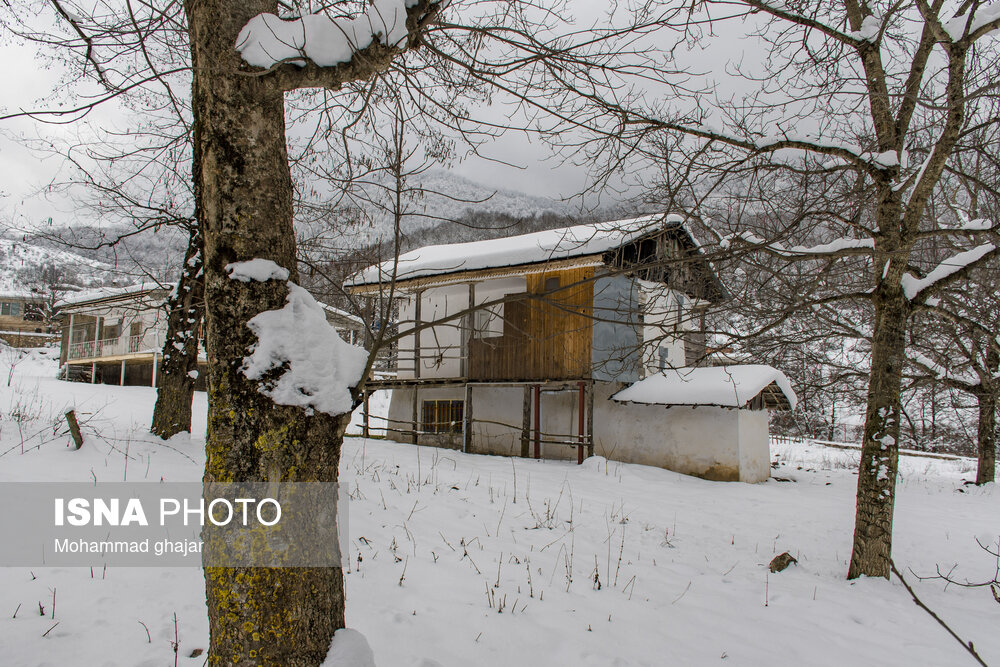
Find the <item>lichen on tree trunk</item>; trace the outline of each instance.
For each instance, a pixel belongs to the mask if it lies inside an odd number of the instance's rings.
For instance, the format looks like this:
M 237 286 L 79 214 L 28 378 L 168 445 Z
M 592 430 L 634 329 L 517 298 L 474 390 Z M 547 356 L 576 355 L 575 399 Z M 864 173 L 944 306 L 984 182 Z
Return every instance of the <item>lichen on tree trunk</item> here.
M 901 270 L 889 268 L 888 274 L 880 283 L 873 295 L 875 314 L 873 329 L 872 356 L 865 426 L 859 470 L 855 527 L 852 553 L 848 574 L 849 580 L 863 575 L 889 578 L 894 500 L 898 460 L 898 441 L 900 430 L 902 372 L 905 359 L 905 335 L 908 316 L 908 305 L 900 283 Z
M 254 15 L 279 10 L 275 0 L 185 0 L 192 61 L 192 103 L 195 141 L 194 172 L 196 204 L 204 238 L 205 286 L 209 397 L 205 482 L 336 482 L 342 440 L 350 415 L 307 414 L 302 407 L 276 405 L 242 374 L 243 360 L 257 339 L 246 323 L 259 313 L 284 307 L 289 285 L 283 280 L 241 282 L 227 277 L 227 265 L 261 257 L 289 270 L 289 281 L 297 281 L 291 178 L 285 141 L 284 91 L 304 87 L 340 88 L 347 81 L 364 80 L 387 68 L 396 54 L 419 45 L 421 34 L 444 4 L 436 0 L 421 0 L 406 4 L 408 39 L 388 45 L 377 40 L 347 61 L 331 68 L 283 63 L 263 73 L 243 64 L 235 47 L 239 32 Z M 344 626 L 343 574 L 339 568 L 206 568 L 206 591 L 210 629 L 210 664 L 314 666 L 323 662 L 335 630 Z
M 283 94 L 247 73 L 233 47 L 239 30 L 253 15 L 276 9 L 272 1 L 186 0 L 192 51 L 194 120 L 199 139 L 195 178 L 204 238 L 209 404 L 205 481 L 336 481 L 346 416 L 308 415 L 300 408 L 276 405 L 241 373 L 242 361 L 256 338 L 245 323 L 260 312 L 283 307 L 288 289 L 285 281 L 240 282 L 227 277 L 227 264 L 263 257 L 289 269 L 291 281 L 297 279 L 292 212 L 292 185 L 286 151 Z M 344 625 L 343 575 L 339 568 L 215 568 L 206 568 L 206 593 L 211 636 L 209 662 L 213 665 L 318 665 L 324 660 L 334 631 Z
M 169 438 L 178 433 L 191 430 L 191 409 L 197 370 L 199 333 L 204 314 L 203 263 L 202 239 L 198 222 L 191 222 L 189 228 L 189 240 L 180 277 L 166 304 L 168 326 L 163 349 L 156 400 L 152 419 L 151 432 L 163 438 Z

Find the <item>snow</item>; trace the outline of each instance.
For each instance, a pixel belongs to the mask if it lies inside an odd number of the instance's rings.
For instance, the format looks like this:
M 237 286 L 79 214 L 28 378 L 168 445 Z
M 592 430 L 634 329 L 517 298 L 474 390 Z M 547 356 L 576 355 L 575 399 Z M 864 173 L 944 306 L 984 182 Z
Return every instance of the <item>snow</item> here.
M 769 251 L 785 256 L 830 254 L 834 255 L 847 250 L 865 250 L 874 248 L 874 239 L 839 238 L 825 243 L 809 246 L 799 245 L 787 248 L 778 241 L 770 242 L 750 232 L 739 232 L 720 238 L 720 247 L 725 250 L 729 248 L 733 239 L 738 239 L 750 244 L 763 246 Z
M 336 631 L 326 658 L 320 667 L 375 667 L 374 655 L 368 642 L 364 636 L 356 630 L 344 628 Z
M 958 41 L 966 34 L 972 34 L 991 22 L 1000 20 L 1000 2 L 994 2 L 987 5 L 977 7 L 974 16 L 964 14 L 943 22 L 943 27 L 953 41 Z
M 807 144 L 820 150 L 836 150 L 845 152 L 857 157 L 864 157 L 864 152 L 856 145 L 850 144 L 831 137 L 823 137 L 810 133 L 791 132 L 779 129 L 777 133 L 767 135 L 754 141 L 755 147 L 762 150 L 770 149 L 777 144 L 788 142 Z
M 645 235 L 656 232 L 667 226 L 678 227 L 683 224 L 683 217 L 676 215 L 655 214 L 629 219 L 580 225 L 497 239 L 422 247 L 399 256 L 395 279 L 399 280 L 464 271 L 513 266 L 601 254 Z M 393 261 L 387 261 L 363 270 L 347 279 L 346 286 L 370 285 L 388 281 L 393 273 Z
M 827 243 L 820 244 L 812 246 L 795 246 L 787 249 L 787 253 L 798 254 L 836 254 L 844 250 L 859 249 L 874 249 L 874 239 L 839 238 Z
M 408 667 L 442 665 L 613 665 L 710 664 L 722 662 L 745 665 L 962 664 L 967 654 L 914 603 L 896 580 L 845 580 L 853 527 L 858 453 L 811 444 L 771 445 L 777 480 L 755 485 L 711 482 L 643 466 L 590 458 L 583 464 L 481 456 L 372 439 L 346 438 L 339 477 L 350 490 L 351 563 L 345 572 L 348 622 L 368 639 L 379 665 Z M 201 569 L 110 568 L 106 571 L 77 568 L 0 568 L 0 641 L 3 665 L 101 665 L 106 667 L 173 664 L 174 613 L 178 622 L 179 664 L 201 665 L 205 658 L 187 659 L 194 649 L 208 649 L 209 636 Z M 163 441 L 148 434 L 154 390 L 56 381 L 57 351 L 37 350 L 15 370 L 13 387 L 0 386 L 0 481 L 201 481 L 204 465 L 205 393 L 195 393 L 194 433 Z M 892 556 L 920 597 L 978 650 L 989 665 L 1000 661 L 995 604 L 988 589 L 969 589 L 916 578 L 958 566 L 952 576 L 980 580 L 994 577 L 996 561 L 975 543 L 996 544 L 999 486 L 965 486 L 975 462 L 901 456 Z M 53 435 L 52 425 L 71 404 L 82 417 L 86 445 L 78 452 L 67 448 L 68 435 Z M 769 559 L 786 550 L 800 562 L 778 575 L 767 572 Z M 33 408 L 16 420 L 18 406 Z M 49 606 L 57 591 L 56 619 Z
M 744 407 L 765 388 L 775 382 L 794 409 L 796 398 L 788 379 L 781 371 L 766 365 L 749 364 L 724 366 L 669 369 L 650 376 L 633 384 L 612 396 L 614 401 L 664 405 L 709 405 L 739 408 Z
M 251 281 L 264 282 L 273 279 L 281 281 L 288 280 L 289 276 L 289 271 L 271 260 L 260 258 L 255 258 L 251 260 L 227 264 L 225 270 L 231 279 L 246 283 Z
M 364 349 L 346 343 L 326 320 L 324 310 L 305 289 L 293 283 L 288 283 L 289 291 L 284 308 L 259 313 L 246 324 L 259 338 L 249 356 L 244 359 L 243 374 L 250 379 L 259 381 L 259 390 L 280 405 L 295 405 L 333 415 L 345 414 L 352 411 L 351 387 L 357 384 L 364 370 L 368 354 Z
M 874 42 L 878 36 L 881 28 L 880 20 L 873 15 L 865 17 L 859 30 L 849 33 L 853 37 L 861 41 L 870 42 Z
M 912 300 L 923 290 L 930 287 L 978 261 L 997 248 L 993 243 L 986 243 L 969 250 L 961 252 L 942 262 L 923 278 L 918 278 L 909 273 L 904 274 L 902 281 L 903 290 L 907 300 Z
M 895 151 L 887 151 L 878 153 L 873 156 L 873 161 L 878 165 L 885 168 L 897 167 L 901 165 L 899 154 Z
M 954 227 L 944 227 L 944 229 L 953 229 L 957 231 L 970 232 L 983 231 L 987 231 L 993 228 L 993 223 L 989 219 L 983 218 L 971 219 L 963 212 L 959 211 L 959 217 L 960 221 L 958 226 Z
M 367 48 L 373 44 L 377 35 L 379 43 L 389 46 L 399 46 L 407 39 L 406 18 L 406 7 L 415 5 L 417 0 L 373 0 L 367 12 L 357 17 L 334 17 L 323 14 L 312 14 L 291 20 L 285 20 L 273 14 L 263 13 L 256 16 L 245 25 L 237 39 L 236 48 L 248 64 L 264 68 L 269 68 L 284 61 L 302 65 L 310 61 L 321 67 L 329 67 L 350 61 L 354 53 Z
M 321 307 L 327 312 L 344 319 L 363 326 L 364 322 L 361 318 L 354 315 L 343 310 L 321 302 L 318 302 Z

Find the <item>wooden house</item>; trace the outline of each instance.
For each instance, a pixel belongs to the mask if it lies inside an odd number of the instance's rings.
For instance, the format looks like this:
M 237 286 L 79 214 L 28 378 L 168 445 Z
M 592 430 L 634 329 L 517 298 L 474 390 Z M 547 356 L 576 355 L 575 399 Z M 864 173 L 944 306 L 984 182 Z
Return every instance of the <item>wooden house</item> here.
M 369 389 L 392 388 L 388 432 L 393 439 L 458 448 L 477 453 L 579 459 L 594 453 L 613 459 L 649 464 L 713 479 L 757 481 L 768 478 L 767 408 L 788 408 L 795 402 L 784 376 L 772 369 L 742 375 L 742 393 L 754 391 L 744 402 L 732 403 L 730 376 L 700 379 L 716 388 L 695 405 L 613 400 L 619 392 L 648 378 L 700 366 L 707 357 L 704 320 L 708 308 L 726 299 L 726 293 L 680 216 L 652 215 L 630 220 L 595 223 L 499 239 L 421 248 L 355 274 L 346 283 L 352 293 L 384 298 L 391 288 L 398 307 L 395 378 L 371 380 Z

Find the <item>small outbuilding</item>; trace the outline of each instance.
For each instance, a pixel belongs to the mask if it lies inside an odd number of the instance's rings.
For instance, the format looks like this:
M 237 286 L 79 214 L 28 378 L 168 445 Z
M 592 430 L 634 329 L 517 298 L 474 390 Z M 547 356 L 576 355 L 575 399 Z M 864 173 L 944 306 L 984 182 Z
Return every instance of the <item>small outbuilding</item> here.
M 645 378 L 612 395 L 609 400 L 616 405 L 606 411 L 601 428 L 629 444 L 613 458 L 629 462 L 653 465 L 713 480 L 759 482 L 769 478 L 769 447 L 768 410 L 789 410 L 795 408 L 796 398 L 785 373 L 766 365 L 732 365 L 726 366 L 668 369 Z

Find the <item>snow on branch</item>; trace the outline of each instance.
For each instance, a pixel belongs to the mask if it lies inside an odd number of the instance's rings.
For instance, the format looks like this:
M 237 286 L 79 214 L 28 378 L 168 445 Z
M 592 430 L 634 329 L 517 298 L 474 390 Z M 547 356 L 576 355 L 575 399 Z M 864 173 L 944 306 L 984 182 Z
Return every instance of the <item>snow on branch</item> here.
M 785 252 L 790 255 L 821 255 L 830 254 L 832 255 L 843 254 L 847 251 L 856 250 L 869 250 L 874 249 L 874 241 L 870 239 L 839 238 L 827 243 L 810 246 L 795 246 L 787 249 Z
M 975 35 L 993 23 L 1000 21 L 1000 2 L 995 2 L 989 5 L 977 7 L 974 13 L 968 13 L 957 16 L 947 21 L 942 22 L 942 28 L 953 41 L 959 41 L 967 35 Z M 997 25 L 992 28 L 997 30 Z
M 305 66 L 309 61 L 321 67 L 331 67 L 350 62 L 354 54 L 370 47 L 377 41 L 385 46 L 402 48 L 408 36 L 406 9 L 418 5 L 418 0 L 373 0 L 367 11 L 359 16 L 334 18 L 324 14 L 313 14 L 287 21 L 273 14 L 263 13 L 256 16 L 245 25 L 238 36 L 236 48 L 248 64 L 269 69 L 283 61 Z
M 259 391 L 281 405 L 302 406 L 310 415 L 313 410 L 332 415 L 339 415 L 351 412 L 353 405 L 350 389 L 359 382 L 366 366 L 367 353 L 364 349 L 346 343 L 326 319 L 324 310 L 304 288 L 290 282 L 286 305 L 280 309 L 262 312 L 248 321 L 247 326 L 256 334 L 258 341 L 244 360 L 242 372 L 248 379 L 259 381 Z
M 963 212 L 959 211 L 959 225 L 952 227 L 943 227 L 942 229 L 949 231 L 962 232 L 979 232 L 992 230 L 994 226 L 991 220 L 983 218 L 971 219 Z
M 919 295 L 947 280 L 959 272 L 965 270 L 997 249 L 993 243 L 986 243 L 969 250 L 960 253 L 942 262 L 924 277 L 920 278 L 908 273 L 903 276 L 902 285 L 905 296 L 911 301 L 918 300 Z
M 932 375 L 939 380 L 946 381 L 966 387 L 974 387 L 980 384 L 979 378 L 970 376 L 965 374 L 954 374 L 928 357 L 917 351 L 909 350 L 907 354 L 911 363 L 928 373 Z
M 829 242 L 812 246 L 799 245 L 791 247 L 787 247 L 776 241 L 770 243 L 750 232 L 741 232 L 725 236 L 720 239 L 720 247 L 728 250 L 733 240 L 739 240 L 780 256 L 792 258 L 819 258 L 825 256 L 833 256 L 862 253 L 872 250 L 875 242 L 871 239 L 839 238 Z

